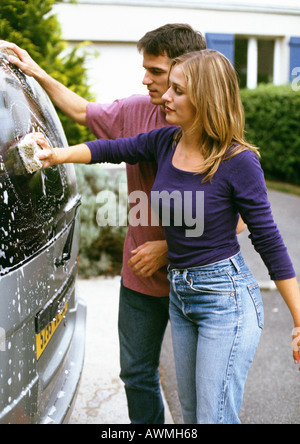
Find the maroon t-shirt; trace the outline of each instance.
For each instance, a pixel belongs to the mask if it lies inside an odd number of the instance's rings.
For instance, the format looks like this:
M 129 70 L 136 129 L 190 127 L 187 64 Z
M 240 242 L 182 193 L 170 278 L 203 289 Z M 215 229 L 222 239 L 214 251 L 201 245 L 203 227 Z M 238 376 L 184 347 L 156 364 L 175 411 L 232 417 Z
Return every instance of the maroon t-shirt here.
M 89 103 L 87 109 L 87 123 L 90 129 L 97 138 L 110 139 L 133 137 L 139 134 L 164 127 L 169 126 L 165 119 L 165 115 L 160 106 L 152 105 L 148 96 L 134 95 L 134 96 L 116 101 L 111 104 L 106 105 L 95 103 Z M 128 261 L 132 256 L 131 251 L 136 249 L 139 246 L 149 241 L 165 240 L 163 229 L 161 226 L 151 226 L 151 207 L 148 200 L 148 209 L 149 221 L 148 226 L 133 226 L 129 225 L 123 251 L 123 265 L 122 274 L 124 286 L 132 290 L 148 295 L 158 297 L 165 297 L 169 295 L 169 284 L 166 267 L 162 268 L 150 278 L 144 278 L 135 274 L 128 265 Z M 157 165 L 153 162 L 140 162 L 139 164 L 126 166 L 127 170 L 128 193 L 135 191 L 143 191 L 149 196 L 154 182 L 157 170 Z

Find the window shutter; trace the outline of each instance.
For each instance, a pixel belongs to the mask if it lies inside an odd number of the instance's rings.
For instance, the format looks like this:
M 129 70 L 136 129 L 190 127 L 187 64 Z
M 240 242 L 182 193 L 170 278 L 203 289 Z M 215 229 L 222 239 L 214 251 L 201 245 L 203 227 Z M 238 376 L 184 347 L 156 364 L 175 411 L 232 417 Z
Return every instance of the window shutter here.
M 207 48 L 209 49 L 213 49 L 218 51 L 225 55 L 230 61 L 234 66 L 234 57 L 235 53 L 234 49 L 235 38 L 233 34 L 221 34 L 207 33 L 206 36 L 207 44 Z
M 300 37 L 291 37 L 290 42 L 290 81 L 292 82 L 294 78 L 298 75 L 299 75 L 300 69 Z M 296 71 L 295 68 L 299 68 Z

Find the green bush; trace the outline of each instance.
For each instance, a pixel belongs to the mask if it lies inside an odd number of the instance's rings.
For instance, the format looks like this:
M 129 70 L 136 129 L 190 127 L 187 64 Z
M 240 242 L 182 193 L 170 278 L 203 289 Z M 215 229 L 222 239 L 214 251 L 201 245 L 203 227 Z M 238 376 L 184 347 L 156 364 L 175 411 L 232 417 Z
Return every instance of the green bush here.
M 98 213 L 101 208 L 101 204 L 97 202 L 97 197 L 100 192 L 105 191 L 112 192 L 118 205 L 117 209 L 118 213 L 120 204 L 123 214 L 127 215 L 127 194 L 119 196 L 119 183 L 126 183 L 126 172 L 110 173 L 106 170 L 102 170 L 96 165 L 76 165 L 76 170 L 78 190 L 82 197 L 82 204 L 80 212 L 81 224 L 80 258 L 79 263 L 79 273 L 81 277 L 86 278 L 102 275 L 119 275 L 121 271 L 123 246 L 127 230 L 127 227 L 111 226 L 99 226 L 97 219 Z
M 84 44 L 69 48 L 67 42 L 63 40 L 61 26 L 57 17 L 52 10 L 56 0 L 1 0 L 0 5 L 0 38 L 15 43 L 22 48 L 28 51 L 35 61 L 52 76 L 76 93 L 90 101 L 95 99 L 88 84 L 88 78 L 87 69 L 84 65 L 89 56 L 95 56 L 82 49 Z M 72 145 L 89 140 L 93 137 L 88 129 L 77 124 L 59 110 L 57 109 L 58 114 L 66 134 L 69 144 Z
M 266 178 L 272 180 L 276 180 L 293 184 L 300 184 L 300 92 L 293 91 L 290 85 L 280 87 L 276 87 L 272 85 L 262 85 L 254 90 L 242 90 L 241 94 L 246 116 L 246 139 L 260 148 L 262 166 L 264 170 Z

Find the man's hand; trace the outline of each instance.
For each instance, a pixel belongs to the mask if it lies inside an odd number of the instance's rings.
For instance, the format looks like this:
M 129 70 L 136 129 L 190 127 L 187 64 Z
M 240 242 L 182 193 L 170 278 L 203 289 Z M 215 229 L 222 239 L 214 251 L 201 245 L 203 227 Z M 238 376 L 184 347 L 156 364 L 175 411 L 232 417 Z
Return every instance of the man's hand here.
M 133 270 L 136 275 L 144 277 L 150 277 L 157 271 L 164 266 L 168 265 L 167 254 L 168 249 L 166 241 L 154 241 L 150 242 L 147 242 L 131 252 L 132 256 L 128 263 L 129 267 Z
M 2 40 L 0 40 L 0 49 L 5 48 L 13 51 L 16 56 L 11 55 L 6 51 L 9 62 L 16 65 L 19 68 L 27 75 L 35 78 L 35 79 L 45 90 L 54 104 L 64 113 L 77 123 L 81 125 L 87 126 L 86 117 L 86 110 L 88 101 L 78 95 L 53 78 L 36 63 L 31 57 L 26 50 L 22 49 L 13 43 Z
M 34 77 L 38 76 L 39 73 L 43 71 L 39 66 L 29 55 L 27 51 L 22 49 L 13 43 L 2 40 L 0 40 L 0 48 L 6 48 L 12 50 L 17 56 L 8 55 L 8 61 L 20 68 L 24 73 L 30 76 Z

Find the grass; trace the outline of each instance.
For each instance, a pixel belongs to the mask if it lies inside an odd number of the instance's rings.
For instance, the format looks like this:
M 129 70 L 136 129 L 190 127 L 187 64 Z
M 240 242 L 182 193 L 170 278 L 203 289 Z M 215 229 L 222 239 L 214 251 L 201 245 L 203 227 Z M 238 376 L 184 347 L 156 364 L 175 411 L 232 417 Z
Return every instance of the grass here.
M 281 182 L 266 180 L 267 188 L 273 190 L 286 193 L 291 194 L 298 196 L 300 196 L 300 186 L 290 184 Z

